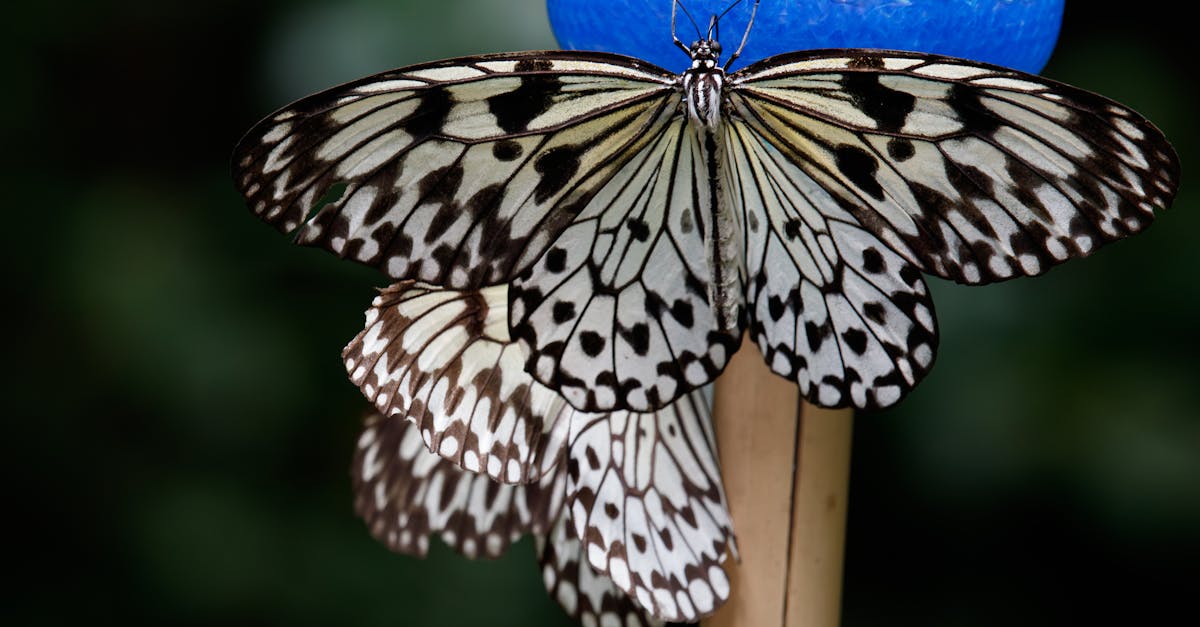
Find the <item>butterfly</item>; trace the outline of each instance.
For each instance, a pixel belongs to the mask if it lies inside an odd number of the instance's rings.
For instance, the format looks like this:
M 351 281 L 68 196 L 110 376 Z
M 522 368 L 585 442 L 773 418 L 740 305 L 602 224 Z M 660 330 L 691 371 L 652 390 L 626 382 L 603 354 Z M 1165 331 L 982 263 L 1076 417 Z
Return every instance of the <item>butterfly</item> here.
M 720 564 L 736 545 L 721 479 L 708 403 L 699 389 L 656 411 L 644 413 L 618 411 L 590 414 L 576 410 L 524 371 L 521 346 L 507 337 L 507 295 L 504 287 L 455 292 L 405 280 L 382 290 L 368 311 L 366 328 L 345 347 L 344 356 L 352 379 L 376 407 L 358 441 L 352 469 L 356 510 L 376 538 L 397 552 L 424 555 L 432 533 L 468 557 L 499 557 L 518 536 L 529 532 L 538 538 L 544 583 L 568 613 L 586 624 L 607 624 L 601 614 L 611 614 L 625 625 L 664 620 L 694 621 L 713 612 L 729 597 L 730 583 Z
M 860 49 L 828 49 L 781 54 L 729 73 L 714 33 L 715 21 L 690 47 L 674 40 L 692 61 L 685 73 L 670 72 L 634 58 L 599 52 L 535 51 L 465 57 L 410 66 L 353 81 L 290 104 L 254 126 L 235 149 L 232 175 L 254 214 L 298 241 L 380 269 L 391 278 L 459 290 L 508 286 L 507 332 L 522 348 L 524 370 L 579 411 L 654 411 L 714 380 L 748 331 L 774 372 L 796 382 L 807 400 L 826 407 L 883 408 L 900 401 L 931 368 L 938 343 L 934 309 L 923 273 L 971 285 L 1036 274 L 1146 228 L 1176 194 L 1179 159 L 1158 128 L 1129 108 L 1084 90 L 1002 67 L 930 54 Z

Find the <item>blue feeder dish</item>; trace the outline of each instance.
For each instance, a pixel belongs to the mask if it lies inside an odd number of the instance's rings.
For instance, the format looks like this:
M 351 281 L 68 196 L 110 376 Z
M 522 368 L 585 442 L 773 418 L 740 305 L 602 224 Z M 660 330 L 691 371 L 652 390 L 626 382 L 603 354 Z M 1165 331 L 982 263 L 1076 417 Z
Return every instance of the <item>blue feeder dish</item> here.
M 903 3 L 892 0 L 762 0 L 743 53 L 732 69 L 784 52 L 825 48 L 874 48 L 936 53 L 1000 65 L 1035 74 L 1045 66 L 1058 36 L 1065 0 L 911 0 Z M 690 62 L 672 43 L 670 29 L 672 0 L 547 0 L 550 23 L 560 45 L 567 49 L 608 51 L 638 57 L 672 71 L 683 71 Z M 676 20 L 677 37 L 686 45 L 697 39 L 697 29 L 706 30 L 710 17 L 729 10 L 720 21 L 720 40 L 727 55 L 737 48 L 750 18 L 753 0 L 742 0 L 730 9 L 731 0 L 692 0 L 682 3 L 692 20 L 681 9 Z

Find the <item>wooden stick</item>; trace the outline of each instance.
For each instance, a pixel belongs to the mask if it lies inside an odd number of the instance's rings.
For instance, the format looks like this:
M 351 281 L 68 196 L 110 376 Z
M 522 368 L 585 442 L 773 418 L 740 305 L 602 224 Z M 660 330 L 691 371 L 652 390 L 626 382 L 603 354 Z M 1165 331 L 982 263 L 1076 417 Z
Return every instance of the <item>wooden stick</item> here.
M 730 600 L 703 624 L 707 627 L 836 627 L 839 621 L 852 417 L 850 410 L 825 410 L 800 401 L 797 386 L 770 372 L 753 343 L 746 341 L 717 382 L 714 394 L 714 416 L 723 477 L 737 536 L 740 562 L 727 561 L 732 587 Z

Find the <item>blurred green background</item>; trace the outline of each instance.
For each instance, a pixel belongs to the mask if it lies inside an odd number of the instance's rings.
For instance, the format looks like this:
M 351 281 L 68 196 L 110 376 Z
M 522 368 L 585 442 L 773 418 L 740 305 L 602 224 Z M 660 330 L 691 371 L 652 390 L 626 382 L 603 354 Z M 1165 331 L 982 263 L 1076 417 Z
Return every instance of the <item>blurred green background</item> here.
M 4 450 L 11 577 L 0 612 L 4 624 L 355 625 L 564 624 L 562 614 L 543 592 L 528 539 L 497 563 L 470 563 L 437 545 L 427 561 L 395 556 L 374 542 L 352 513 L 348 466 L 363 403 L 341 369 L 340 348 L 354 335 L 381 276 L 317 250 L 292 246 L 246 211 L 228 176 L 228 157 L 240 134 L 274 108 L 319 88 L 399 65 L 460 54 L 554 46 L 541 0 L 404 2 L 399 0 L 34 4 L 11 7 L 0 29 L 8 53 L 0 56 L 9 243 L 3 246 L 11 294 Z M 1172 138 L 1184 162 L 1183 191 L 1150 231 L 1041 277 L 977 289 L 935 283 L 943 340 L 936 369 L 900 408 L 857 418 L 843 616 L 847 625 L 977 625 L 1160 624 L 1193 614 L 1200 571 L 1200 294 L 1195 163 L 1198 107 L 1194 28 L 1167 4 L 1071 1 L 1060 44 L 1045 74 L 1111 96 L 1143 112 Z

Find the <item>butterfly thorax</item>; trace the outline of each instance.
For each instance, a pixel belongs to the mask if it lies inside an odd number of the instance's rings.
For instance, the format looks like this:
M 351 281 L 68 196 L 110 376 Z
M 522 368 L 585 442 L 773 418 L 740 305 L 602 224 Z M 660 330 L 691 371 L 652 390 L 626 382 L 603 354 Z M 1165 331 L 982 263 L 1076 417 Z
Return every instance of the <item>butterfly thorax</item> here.
M 720 124 L 721 100 L 722 92 L 725 82 L 725 74 L 722 68 L 717 62 L 721 46 L 714 40 L 705 39 L 692 44 L 689 50 L 692 60 L 692 66 L 682 74 L 682 87 L 690 121 L 698 127 L 713 129 Z

